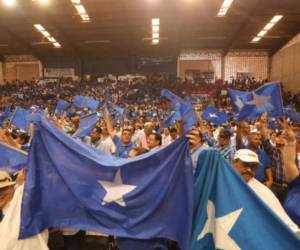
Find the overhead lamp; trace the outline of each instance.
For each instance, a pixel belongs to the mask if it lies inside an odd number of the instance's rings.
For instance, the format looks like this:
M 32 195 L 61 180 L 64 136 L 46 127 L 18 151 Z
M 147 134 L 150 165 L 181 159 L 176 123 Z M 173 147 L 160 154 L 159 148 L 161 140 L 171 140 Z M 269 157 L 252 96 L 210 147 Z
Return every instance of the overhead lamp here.
M 270 22 L 273 23 L 278 23 L 276 22 L 280 21 L 280 19 L 284 16 L 282 15 L 275 15 L 271 20 Z
M 254 43 L 255 43 L 261 40 L 262 37 L 254 37 L 251 42 Z
M 50 41 L 48 42 L 55 43 L 56 41 L 56 39 L 50 36 L 51 37 L 45 37 Z
M 74 5 L 79 15 L 86 14 L 86 11 L 83 5 Z
M 217 17 L 224 17 L 227 13 L 234 0 L 224 0 L 224 1 L 218 12 Z
M 40 32 L 45 30 L 43 26 L 40 24 L 34 24 L 34 26 L 39 32 L 40 30 Z
M 57 48 L 61 48 L 61 44 L 57 42 L 56 42 L 52 44 L 55 46 L 53 47 Z
M 270 30 L 274 27 L 274 25 L 282 19 L 283 15 L 276 15 L 272 17 L 272 18 L 264 27 L 257 35 L 257 36 L 252 39 L 251 42 L 252 43 L 254 43 L 260 41 L 261 38 L 265 36 L 268 32 Z
M 90 17 L 86 14 L 82 15 L 80 15 L 83 21 L 90 21 Z
M 72 0 L 70 1 L 74 4 L 80 4 L 81 3 L 80 0 Z
M 159 39 L 159 33 L 152 33 L 152 38 L 155 39 Z
M 10 7 L 14 7 L 16 4 L 16 0 L 2 0 L 2 2 L 5 6 Z
M 51 36 L 49 32 L 45 30 L 42 30 L 41 33 L 46 37 L 50 37 Z
M 153 33 L 158 32 L 159 32 L 160 27 L 158 26 L 152 26 L 152 31 Z
M 159 26 L 160 24 L 160 19 L 158 18 L 153 18 L 152 21 L 152 26 Z
M 257 36 L 260 37 L 266 36 L 265 35 L 267 32 L 267 30 L 263 30 L 259 32 Z
M 155 45 L 159 44 L 159 39 L 152 39 L 152 44 Z

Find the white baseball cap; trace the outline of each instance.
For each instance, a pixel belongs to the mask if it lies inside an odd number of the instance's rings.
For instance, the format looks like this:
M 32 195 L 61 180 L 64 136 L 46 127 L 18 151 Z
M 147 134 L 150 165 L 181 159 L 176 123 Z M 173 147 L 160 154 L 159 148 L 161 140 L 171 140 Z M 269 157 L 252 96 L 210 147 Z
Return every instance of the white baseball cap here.
M 253 151 L 248 149 L 241 149 L 237 151 L 236 152 L 234 156 L 234 160 L 238 159 L 242 161 L 242 162 L 253 163 L 259 163 L 259 159 L 257 154 Z
M 3 188 L 10 186 L 15 185 L 16 182 L 14 182 L 8 173 L 4 171 L 0 171 L 0 189 Z

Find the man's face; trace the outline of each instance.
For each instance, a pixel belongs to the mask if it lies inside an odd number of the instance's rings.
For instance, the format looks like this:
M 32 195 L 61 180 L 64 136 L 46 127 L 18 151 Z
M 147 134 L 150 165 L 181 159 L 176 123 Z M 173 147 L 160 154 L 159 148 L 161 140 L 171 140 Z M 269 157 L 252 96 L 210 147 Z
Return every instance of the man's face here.
M 99 140 L 100 136 L 97 131 L 98 130 L 94 129 L 91 134 L 91 139 L 93 143 L 97 142 Z
M 12 200 L 14 193 L 14 187 L 12 186 L 8 186 L 10 187 L 1 188 L 0 191 L 0 209 L 3 209 L 6 205 L 7 204 Z
M 121 142 L 124 144 L 129 144 L 131 141 L 132 133 L 130 131 L 126 130 L 122 132 L 121 138 Z
M 258 163 L 250 163 L 242 162 L 241 160 L 237 159 L 232 161 L 232 165 L 234 166 L 237 171 L 246 182 L 248 182 L 255 176 L 256 170 L 258 166 Z
M 149 149 L 155 148 L 155 147 L 159 146 L 159 142 L 156 140 L 154 135 L 152 134 L 148 137 L 147 144 Z
M 230 144 L 230 139 L 229 138 L 225 138 L 221 136 L 218 137 L 218 142 L 221 147 L 223 147 Z
M 177 132 L 172 131 L 170 134 L 173 141 L 174 140 L 177 138 Z
M 249 138 L 248 136 L 250 146 L 256 149 L 258 149 L 258 148 L 261 144 L 261 138 L 259 134 L 255 133 L 253 133 L 249 134 Z

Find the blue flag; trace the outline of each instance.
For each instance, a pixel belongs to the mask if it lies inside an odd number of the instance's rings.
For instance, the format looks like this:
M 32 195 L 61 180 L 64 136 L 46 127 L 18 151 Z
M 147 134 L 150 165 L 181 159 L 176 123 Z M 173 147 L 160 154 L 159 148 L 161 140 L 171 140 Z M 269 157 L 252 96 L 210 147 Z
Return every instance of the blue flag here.
M 88 108 L 93 111 L 97 111 L 96 110 L 99 104 L 99 101 L 93 99 L 85 96 L 74 96 L 73 101 L 76 106 L 80 108 Z
M 245 104 L 246 103 L 251 100 L 250 99 L 249 92 L 242 91 L 230 89 L 228 89 L 228 94 L 231 100 L 232 107 L 234 112 L 237 113 L 240 111 L 241 111 Z
M 62 113 L 67 109 L 70 107 L 71 107 L 71 103 L 70 103 L 64 100 L 60 99 L 59 99 L 57 103 L 56 109 L 55 110 L 55 114 L 57 117 L 61 117 Z
M 253 120 L 255 119 L 265 112 L 269 113 L 270 117 L 282 117 L 284 116 L 282 100 L 280 85 L 277 83 L 268 83 L 253 91 L 248 93 L 240 99 L 243 103 L 237 117 L 238 120 L 243 120 L 248 119 Z
M 195 125 L 197 122 L 193 107 L 190 102 L 188 102 L 181 98 L 176 95 L 170 91 L 166 89 L 161 90 L 161 95 L 171 101 L 174 112 L 164 121 L 163 122 L 164 126 L 168 126 L 168 123 L 174 122 L 174 121 L 182 119 L 184 122 L 184 127 L 185 131 L 186 131 L 191 128 L 191 126 Z
M 291 119 L 291 121 L 295 122 L 296 123 L 300 123 L 300 114 L 296 112 L 295 108 L 291 105 L 290 105 L 286 107 L 285 106 L 284 110 L 287 117 Z
M 96 126 L 98 121 L 98 115 L 95 111 L 95 113 L 89 114 L 84 116 L 80 118 L 79 127 L 77 131 L 75 132 L 74 136 L 81 138 L 82 137 L 90 135 L 93 130 Z
M 12 147 L 4 143 L 0 142 L 0 168 L 1 170 L 5 170 L 11 172 L 16 172 L 18 171 L 26 165 L 27 161 L 27 153 L 21 150 Z
M 22 209 L 20 233 L 22 239 L 36 234 L 44 229 L 55 226 L 80 229 L 99 232 L 117 236 L 137 239 L 166 238 L 177 241 L 183 249 L 187 250 L 189 246 L 192 221 L 193 199 L 193 182 L 192 167 L 187 138 L 182 137 L 166 147 L 131 159 L 122 159 L 101 154 L 98 150 L 89 147 L 65 134 L 45 119 L 41 118 L 41 121 L 36 124 L 29 156 Z
M 26 119 L 27 116 L 31 114 L 30 113 L 29 111 L 22 108 L 17 108 L 12 118 L 11 123 L 17 127 L 25 131 L 29 130 L 28 129 L 28 123 Z
M 216 150 L 205 150 L 199 155 L 195 179 L 195 196 L 194 221 L 192 237 L 192 250 L 213 249 L 226 249 L 235 250 L 239 249 L 248 250 L 258 249 L 263 250 L 280 250 L 284 249 L 295 250 L 300 248 L 300 240 L 273 212 L 264 202 L 260 200 L 233 168 Z
M 213 106 L 209 106 L 203 111 L 202 116 L 203 119 L 216 125 L 220 125 L 229 120 L 231 118 L 225 113 L 220 111 L 214 107 Z

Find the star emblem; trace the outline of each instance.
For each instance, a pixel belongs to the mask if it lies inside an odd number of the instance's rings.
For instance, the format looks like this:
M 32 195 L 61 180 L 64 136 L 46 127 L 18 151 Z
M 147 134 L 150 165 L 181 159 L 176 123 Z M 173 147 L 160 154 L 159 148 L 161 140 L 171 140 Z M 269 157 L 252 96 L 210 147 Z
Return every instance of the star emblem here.
M 210 118 L 217 118 L 217 115 L 215 113 L 211 113 L 209 114 Z
M 133 185 L 123 184 L 123 182 L 121 176 L 120 169 L 119 169 L 116 174 L 113 182 L 103 181 L 98 181 L 101 186 L 105 189 L 106 193 L 106 194 L 103 199 L 102 204 L 103 205 L 114 202 L 123 207 L 127 206 L 126 205 L 124 198 L 125 195 L 133 191 L 137 186 Z
M 238 110 L 241 110 L 244 106 L 244 104 L 241 99 L 240 96 L 237 96 L 235 103 L 236 107 L 237 105 Z
M 271 96 L 265 96 L 259 95 L 253 92 L 253 100 L 252 100 L 248 102 L 247 103 L 247 104 L 256 106 L 256 108 L 266 107 L 270 108 L 274 108 L 272 104 L 270 102 Z
M 211 233 L 213 237 L 216 249 L 233 250 L 240 250 L 240 248 L 237 244 L 229 235 L 231 230 L 238 219 L 243 209 L 242 208 L 234 211 L 221 217 L 217 218 L 215 216 L 215 206 L 212 201 L 209 200 L 207 206 L 207 215 L 208 217 L 204 226 L 204 227 L 198 236 L 197 240 L 204 239 L 205 235 Z

